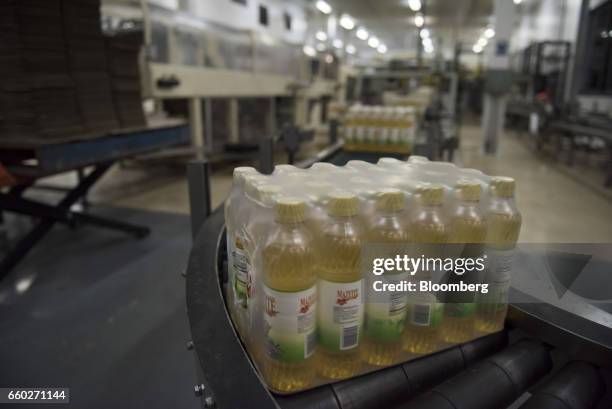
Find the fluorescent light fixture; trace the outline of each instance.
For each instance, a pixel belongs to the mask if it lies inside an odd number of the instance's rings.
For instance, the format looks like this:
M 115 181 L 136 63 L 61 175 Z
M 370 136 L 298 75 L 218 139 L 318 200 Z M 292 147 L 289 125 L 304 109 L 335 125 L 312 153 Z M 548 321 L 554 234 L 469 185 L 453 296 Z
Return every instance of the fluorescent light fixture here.
M 522 3 L 522 0 L 514 0 L 514 4 L 518 5 Z
M 355 54 L 356 52 L 356 47 L 354 45 L 350 44 L 346 46 L 346 52 L 349 54 Z
M 420 14 L 416 14 L 414 18 L 414 24 L 417 26 L 415 27 L 421 28 L 424 24 L 424 19 L 423 15 L 419 13 Z
M 318 0 L 316 3 L 316 8 L 321 12 L 324 14 L 329 14 L 332 12 L 332 8 L 330 5 L 330 4 L 323 0 Z
M 487 39 L 486 39 L 482 37 L 477 41 L 477 45 L 479 45 L 479 47 L 484 48 L 488 43 Z
M 327 38 L 328 38 L 326 33 L 322 31 L 318 31 L 315 36 L 316 39 L 323 42 L 327 40 Z
M 481 47 L 477 44 L 475 44 L 472 49 L 473 52 L 477 54 L 481 52 L 482 52 L 482 47 Z
M 352 30 L 355 26 L 355 21 L 350 15 L 346 14 L 342 14 L 339 21 L 340 26 L 347 30 Z
M 495 35 L 495 31 L 493 28 L 489 27 L 484 32 L 484 37 L 488 39 L 490 39 L 494 37 Z
M 316 50 L 320 52 L 324 52 L 326 49 L 326 48 L 325 44 L 321 43 L 318 43 L 316 46 Z
M 364 41 L 368 39 L 369 35 L 368 31 L 363 27 L 360 27 L 356 32 L 356 34 L 357 38 Z
M 342 40 L 338 39 L 334 39 L 332 43 L 333 47 L 339 49 L 341 49 L 343 47 L 343 43 Z
M 382 54 L 386 53 L 387 52 L 387 48 L 385 44 L 381 44 L 377 47 L 377 51 Z
M 425 52 L 429 54 L 433 53 L 434 51 L 434 50 L 433 46 L 428 46 L 424 47 Z
M 422 40 L 422 43 L 424 47 L 433 47 L 433 43 L 432 39 L 428 37 Z
M 408 5 L 411 10 L 416 12 L 420 10 L 422 6 L 421 1 L 419 0 L 408 0 Z
M 373 36 L 374 37 L 370 37 L 368 41 L 368 45 L 373 48 L 377 48 L 380 44 L 380 42 L 378 38 Z
M 422 39 L 429 38 L 430 36 L 430 31 L 426 28 L 424 28 L 420 30 L 420 36 Z
M 316 55 L 316 51 L 312 46 L 306 45 L 303 48 L 303 50 L 304 54 L 310 57 L 315 57 Z

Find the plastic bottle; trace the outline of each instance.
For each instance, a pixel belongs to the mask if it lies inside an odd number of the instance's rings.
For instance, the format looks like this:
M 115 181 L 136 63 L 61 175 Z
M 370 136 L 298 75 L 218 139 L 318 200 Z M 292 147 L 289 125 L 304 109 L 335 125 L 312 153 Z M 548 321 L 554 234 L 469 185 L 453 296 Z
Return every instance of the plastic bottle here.
M 459 180 L 455 186 L 457 198 L 457 203 L 454 208 L 454 212 L 450 217 L 450 243 L 461 252 L 457 255 L 463 259 L 474 259 L 483 257 L 484 251 L 484 243 L 487 230 L 485 218 L 480 209 L 479 205 L 481 194 L 481 184 L 475 180 Z M 474 335 L 475 293 L 448 293 L 445 301 L 444 316 L 441 331 L 443 340 L 448 343 L 462 343 L 471 340 Z M 465 272 L 457 275 L 455 271 L 449 273 L 449 283 L 457 283 L 461 281 L 468 283 L 480 283 L 482 278 L 477 271 Z
M 476 299 L 476 331 L 490 333 L 503 329 L 508 303 L 508 291 L 510 286 L 512 258 L 521 227 L 521 217 L 514 200 L 515 180 L 507 177 L 493 177 L 490 183 L 490 195 L 486 217 L 488 227 L 486 239 L 487 269 L 485 281 L 489 285 L 487 294 L 478 293 Z
M 336 191 L 329 195 L 328 210 L 329 219 L 317 240 L 317 264 L 319 301 L 318 310 L 318 329 L 319 345 L 317 355 L 317 369 L 322 376 L 332 379 L 343 379 L 355 375 L 360 368 L 359 350 L 363 327 L 363 282 L 360 266 L 361 260 L 360 256 L 363 242 L 363 230 L 358 221 L 358 199 L 353 193 Z
M 418 205 L 416 211 L 411 218 L 410 230 L 413 235 L 415 257 L 422 255 L 426 258 L 433 258 L 442 256 L 443 244 L 447 242 L 448 234 L 448 228 L 444 220 L 442 209 L 444 194 L 443 186 L 435 184 L 422 184 L 417 189 L 417 195 Z M 439 343 L 439 329 L 442 322 L 443 312 L 443 304 L 438 301 L 436 295 L 428 292 L 419 291 L 409 295 L 407 319 L 403 336 L 403 349 L 408 352 L 416 354 L 427 354 L 437 350 Z M 431 280 L 433 272 L 426 270 L 420 270 L 413 277 L 417 285 L 420 280 Z
M 380 276 L 368 275 L 366 282 L 365 330 L 361 354 L 363 360 L 370 365 L 383 366 L 391 365 L 397 362 L 401 352 L 402 336 L 406 317 L 407 299 L 407 292 L 389 292 L 377 293 L 372 289 L 373 280 L 380 280 L 386 283 L 398 283 L 409 278 L 409 272 L 389 272 Z M 405 199 L 404 193 L 397 189 L 385 189 L 380 192 L 376 204 L 376 213 L 373 222 L 368 226 L 367 241 L 371 248 L 367 248 L 377 257 L 393 257 L 397 254 L 404 254 L 410 239 L 409 232 L 404 220 Z
M 230 313 L 237 326 L 240 326 L 236 305 L 237 303 L 237 296 L 235 288 L 236 261 L 234 255 L 236 251 L 236 233 L 238 224 L 238 209 L 243 202 L 244 194 L 245 179 L 247 175 L 257 175 L 259 174 L 255 168 L 251 167 L 236 167 L 233 172 L 233 178 L 232 187 L 229 195 L 225 202 L 224 208 L 224 212 L 226 228 L 226 242 L 228 258 L 228 286 L 226 291 Z M 239 327 L 239 331 L 243 330 Z
M 314 267 L 314 255 L 312 238 L 305 227 L 305 204 L 301 199 L 282 197 L 277 200 L 275 208 L 275 228 L 265 246 L 262 253 L 263 262 L 264 308 L 266 355 L 263 368 L 263 374 L 268 386 L 277 392 L 291 392 L 307 388 L 312 384 L 315 376 L 314 360 L 316 353 L 316 318 L 317 298 L 316 275 Z

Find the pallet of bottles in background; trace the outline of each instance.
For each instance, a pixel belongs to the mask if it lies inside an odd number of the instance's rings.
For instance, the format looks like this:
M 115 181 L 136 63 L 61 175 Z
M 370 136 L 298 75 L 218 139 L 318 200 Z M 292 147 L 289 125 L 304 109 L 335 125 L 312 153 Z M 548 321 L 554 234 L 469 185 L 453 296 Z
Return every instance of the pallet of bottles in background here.
M 405 107 L 368 106 L 357 104 L 350 107 L 345 115 L 342 134 L 344 143 L 344 149 L 348 151 L 373 152 L 385 153 L 410 154 L 416 134 L 416 116 L 413 108 Z
M 521 218 L 514 201 L 514 180 L 506 177 L 490 177 L 475 169 L 463 169 L 449 163 L 429 161 L 425 158 L 413 156 L 406 162 L 384 157 L 376 165 L 360 161 L 350 161 L 343 167 L 318 162 L 308 169 L 299 169 L 290 165 L 277 165 L 272 175 L 264 175 L 249 167 L 235 168 L 231 193 L 225 205 L 229 279 L 226 294 L 231 317 L 244 344 L 270 390 L 285 394 L 352 377 L 438 351 L 502 329 L 506 315 L 512 253 L 520 230 Z M 388 285 L 428 279 L 432 274 L 424 268 L 412 275 L 401 269 L 376 271 L 377 259 L 401 254 L 437 260 L 440 249 L 455 248 L 454 260 L 488 260 L 476 280 L 482 289 L 486 284 L 490 291 L 467 290 L 458 298 L 443 296 L 434 289 L 413 293 L 394 286 L 395 291 L 375 292 L 376 281 Z M 457 262 L 445 279 L 450 283 L 461 277 Z

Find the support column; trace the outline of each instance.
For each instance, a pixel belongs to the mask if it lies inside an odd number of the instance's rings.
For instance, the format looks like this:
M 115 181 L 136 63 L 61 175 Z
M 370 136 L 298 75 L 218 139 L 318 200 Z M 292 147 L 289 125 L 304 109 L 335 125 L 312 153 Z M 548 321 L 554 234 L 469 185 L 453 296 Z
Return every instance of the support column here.
M 189 120 L 192 146 L 196 152 L 196 157 L 200 159 L 203 157 L 203 150 L 204 146 L 203 135 L 202 107 L 200 98 L 194 97 L 189 100 Z
M 485 63 L 487 67 L 484 75 L 485 81 L 482 122 L 483 136 L 483 149 L 484 153 L 492 155 L 496 154 L 499 143 L 499 138 L 503 131 L 506 106 L 506 99 L 512 85 L 512 72 L 510 68 L 509 49 L 511 36 L 513 31 L 516 14 L 514 2 L 503 0 L 494 0 L 495 37 L 491 41 L 491 45 L 486 48 Z
M 238 101 L 235 97 L 228 100 L 228 116 L 229 144 L 239 144 L 239 114 Z

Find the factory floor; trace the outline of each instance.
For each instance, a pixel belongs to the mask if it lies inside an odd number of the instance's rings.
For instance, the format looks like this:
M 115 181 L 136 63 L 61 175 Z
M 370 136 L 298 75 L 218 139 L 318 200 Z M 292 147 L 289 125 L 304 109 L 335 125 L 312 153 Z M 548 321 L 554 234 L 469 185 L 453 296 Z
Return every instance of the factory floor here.
M 488 174 L 513 176 L 517 181 L 517 200 L 524 219 L 520 239 L 522 243 L 537 242 L 595 243 L 612 241 L 612 224 L 607 222 L 612 216 L 612 195 L 574 177 L 566 169 L 537 153 L 524 138 L 520 139 L 513 132 L 507 132 L 501 139 L 498 154 L 494 156 L 484 155 L 481 151 L 481 128 L 475 124 L 463 126 L 461 133 L 461 145 L 455 161 L 462 166 L 480 169 Z M 188 214 L 189 206 L 186 182 L 182 168 L 169 173 L 165 168 L 154 172 L 136 169 L 128 170 L 116 169 L 101 182 L 92 195 L 93 201 L 124 207 L 183 213 Z M 211 182 L 211 191 L 213 206 L 219 205 L 230 191 L 232 168 L 239 163 L 223 166 L 213 166 L 213 174 Z M 604 172 L 587 169 L 597 178 L 602 176 Z M 316 151 L 311 145 L 307 151 Z M 302 152 L 302 156 L 308 156 L 308 152 Z

